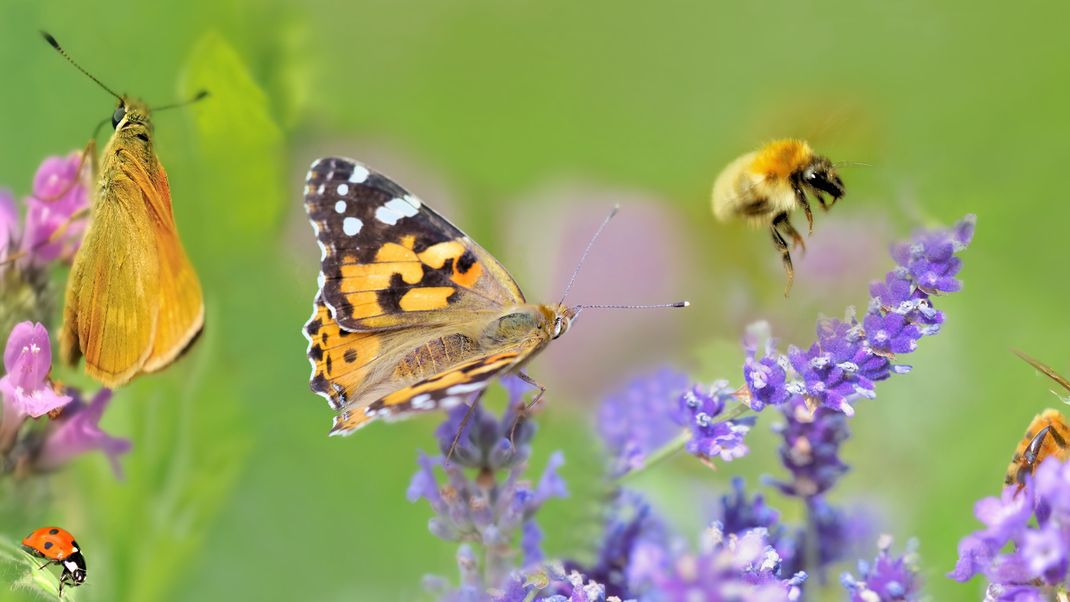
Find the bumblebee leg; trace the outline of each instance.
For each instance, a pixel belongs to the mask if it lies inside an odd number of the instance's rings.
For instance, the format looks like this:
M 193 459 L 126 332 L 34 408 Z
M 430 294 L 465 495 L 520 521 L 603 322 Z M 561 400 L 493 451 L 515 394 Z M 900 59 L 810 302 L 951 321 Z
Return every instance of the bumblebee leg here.
M 785 217 L 781 223 L 781 227 L 786 234 L 792 239 L 793 248 L 796 246 L 800 247 L 805 254 L 806 248 L 804 239 L 790 222 L 789 218 Z
M 808 222 L 808 235 L 812 235 L 813 227 L 813 213 L 807 197 L 802 188 L 797 183 L 794 187 L 794 191 L 797 203 L 802 207 Z
M 784 269 L 787 277 L 787 280 L 783 296 L 787 297 L 793 284 L 794 272 L 792 262 L 788 245 L 781 234 L 778 230 L 778 225 L 787 220 L 787 213 L 781 213 L 775 217 L 770 227 L 770 229 L 774 244 L 781 255 Z

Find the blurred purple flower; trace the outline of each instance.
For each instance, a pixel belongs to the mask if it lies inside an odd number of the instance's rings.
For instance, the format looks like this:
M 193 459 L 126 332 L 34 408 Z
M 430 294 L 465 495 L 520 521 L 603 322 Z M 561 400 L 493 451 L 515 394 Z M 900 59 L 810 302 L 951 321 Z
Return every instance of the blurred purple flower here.
M 9 190 L 5 189 L 0 189 L 0 260 L 6 258 L 11 251 L 18 236 L 19 230 L 18 222 L 19 218 L 18 211 L 15 205 L 13 196 Z M 0 271 L 4 267 L 0 265 Z
M 786 482 L 774 480 L 769 481 L 787 495 L 806 498 L 817 496 L 829 490 L 850 468 L 839 457 L 840 446 L 849 436 L 845 415 L 826 408 L 809 409 L 802 399 L 794 399 L 782 409 L 787 423 L 776 427 L 784 439 L 779 451 L 782 463 L 791 473 L 791 480 Z
M 63 413 L 55 422 L 55 428 L 49 432 L 37 459 L 37 467 L 43 470 L 53 470 L 65 464 L 78 455 L 95 450 L 99 450 L 106 454 L 116 477 L 121 479 L 123 475 L 118 457 L 129 452 L 132 446 L 129 440 L 112 436 L 100 429 L 99 422 L 112 397 L 112 390 L 105 388 L 98 391 L 89 403 L 85 403 L 75 390 L 68 389 L 74 396 L 74 402 L 65 407 Z
M 781 573 L 782 560 L 770 543 L 765 529 L 757 528 L 738 534 L 727 534 L 719 523 L 715 523 L 703 533 L 698 552 L 672 552 L 646 544 L 640 546 L 636 553 L 652 559 L 651 569 L 644 574 L 636 574 L 637 590 L 655 592 L 650 599 L 660 602 L 687 602 L 693 600 L 712 602 L 725 602 L 739 600 L 757 600 L 773 602 L 800 600 L 806 575 L 800 572 L 784 579 Z
M 975 507 L 975 516 L 985 524 L 985 528 L 967 536 L 959 543 L 959 560 L 949 577 L 964 583 L 980 572 L 989 579 L 989 598 L 993 600 L 1045 599 L 1051 592 L 1069 587 L 1068 568 L 1070 561 L 1070 463 L 1065 463 L 1054 457 L 1048 457 L 1036 470 L 1032 477 L 1027 477 L 1024 486 L 1008 485 L 999 498 L 991 497 L 980 500 Z
M 27 201 L 26 223 L 23 250 L 29 253 L 33 261 L 40 263 L 72 257 L 79 245 L 85 226 L 85 219 L 70 220 L 75 213 L 88 207 L 89 194 L 81 175 L 81 151 L 75 151 L 65 157 L 54 156 L 44 159 L 34 177 L 33 194 Z M 64 233 L 56 241 L 48 242 L 58 229 L 65 227 Z
M 663 368 L 651 374 L 634 378 L 619 390 L 604 398 L 597 412 L 597 428 L 610 453 L 611 461 L 610 472 L 612 476 L 619 476 L 642 466 L 649 455 L 681 433 L 680 423 L 673 419 L 679 397 L 689 387 L 689 378 L 684 374 L 667 368 Z
M 452 460 L 444 460 L 468 406 L 454 408 L 437 432 L 443 456 L 431 458 L 421 453 L 419 459 L 420 467 L 411 480 L 407 495 L 410 501 L 426 498 L 436 515 L 429 520 L 429 529 L 435 536 L 450 541 L 477 542 L 481 544 L 484 560 L 476 593 L 503 586 L 511 572 L 516 569 L 512 544 L 518 531 L 525 562 L 537 563 L 542 560 L 541 533 L 535 521 L 535 514 L 549 498 L 567 496 L 567 488 L 557 472 L 564 460 L 559 452 L 551 455 L 542 475 L 536 485 L 522 478 L 526 470 L 533 427 L 523 420 L 517 425 L 515 446 L 510 442 L 516 398 L 500 421 L 479 405 L 471 409 L 471 418 L 462 433 Z M 460 597 L 467 587 L 463 579 L 461 590 L 446 590 L 442 600 L 485 600 L 485 597 Z M 440 483 L 437 468 L 446 477 Z M 522 392 L 516 387 L 511 393 L 516 396 Z M 430 577 L 428 583 L 436 584 L 441 582 Z M 475 473 L 470 477 L 465 469 L 471 469 Z
M 780 512 L 766 503 L 764 497 L 759 493 L 748 499 L 746 494 L 744 480 L 740 477 L 733 477 L 732 482 L 732 492 L 721 497 L 720 521 L 726 534 L 741 534 L 757 528 L 765 529 L 769 543 L 781 558 L 781 574 L 793 574 L 803 569 L 800 544 L 802 539 L 801 534 L 789 529 L 780 522 Z
M 29 416 L 35 418 L 42 416 L 69 403 L 72 397 L 58 394 L 54 391 L 48 378 L 51 367 L 51 349 L 48 332 L 41 323 L 21 322 L 14 327 L 7 340 L 4 355 L 4 365 L 6 373 L 0 380 L 0 390 L 4 403 L 4 422 L 11 420 L 21 422 L 20 417 Z
M 746 455 L 749 451 L 744 442 L 744 438 L 754 424 L 755 417 L 730 420 L 717 420 L 727 407 L 728 402 L 736 400 L 734 391 L 729 388 L 726 381 L 719 381 L 712 386 L 708 393 L 697 385 L 679 396 L 679 410 L 676 415 L 677 420 L 689 428 L 691 435 L 685 446 L 688 452 L 704 460 L 718 457 L 726 462 Z
M 502 592 L 493 594 L 490 599 L 493 602 L 527 602 L 535 600 L 546 602 L 619 602 L 621 598 L 614 596 L 607 596 L 606 588 L 600 583 L 575 570 L 568 571 L 554 562 L 543 567 L 539 567 L 532 571 L 514 574 Z
M 850 602 L 907 602 L 919 600 L 921 596 L 916 554 L 914 550 L 914 542 L 908 543 L 906 552 L 900 557 L 893 556 L 890 551 L 892 540 L 890 536 L 882 536 L 878 542 L 879 552 L 872 564 L 862 561 L 858 563 L 859 578 L 844 572 L 841 582 L 850 594 Z

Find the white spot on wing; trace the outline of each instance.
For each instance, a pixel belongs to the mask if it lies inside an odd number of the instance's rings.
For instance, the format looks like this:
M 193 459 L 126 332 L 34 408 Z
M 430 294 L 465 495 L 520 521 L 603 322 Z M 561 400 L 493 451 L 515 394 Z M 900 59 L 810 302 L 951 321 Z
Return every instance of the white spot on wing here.
M 481 390 L 486 386 L 486 382 L 475 382 L 471 383 L 465 383 L 454 385 L 448 388 L 447 392 L 452 395 L 457 395 Z
M 359 219 L 354 217 L 346 217 L 343 221 L 343 230 L 346 235 L 353 236 L 360 232 L 363 226 L 363 222 Z
M 324 184 L 320 184 L 317 190 L 317 194 L 322 195 L 324 195 L 323 194 L 325 190 L 325 186 Z
M 403 198 L 394 198 L 376 210 L 376 218 L 380 221 L 389 225 L 395 225 L 400 218 L 414 216 L 418 212 L 419 206 Z
M 359 165 L 354 165 L 354 169 L 349 178 L 348 181 L 352 183 L 362 183 L 367 180 L 370 174 L 369 170 L 363 166 Z
M 343 200 L 338 200 L 335 205 L 335 209 L 337 213 L 344 213 L 347 207 L 347 203 Z
M 432 400 L 432 395 L 425 393 L 416 396 L 411 399 L 412 408 L 416 410 L 428 410 L 433 408 L 434 404 Z
M 422 206 L 422 202 L 419 198 L 414 195 L 405 195 L 404 199 L 414 206 L 418 209 Z
M 337 194 L 341 196 L 347 195 L 349 191 L 349 185 L 344 183 L 337 186 Z

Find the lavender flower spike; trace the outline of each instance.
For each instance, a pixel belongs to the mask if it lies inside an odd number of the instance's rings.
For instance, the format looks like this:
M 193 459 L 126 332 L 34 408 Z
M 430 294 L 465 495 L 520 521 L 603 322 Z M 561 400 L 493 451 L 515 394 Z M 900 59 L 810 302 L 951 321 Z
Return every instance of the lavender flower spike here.
M 860 579 L 846 573 L 841 577 L 841 582 L 850 594 L 850 602 L 907 602 L 919 600 L 921 596 L 916 554 L 914 541 L 908 543 L 906 552 L 900 557 L 893 556 L 890 551 L 892 539 L 889 535 L 883 535 L 878 542 L 879 554 L 872 564 L 859 560 Z
M 56 394 L 47 378 L 51 368 L 51 347 L 47 330 L 40 323 L 22 322 L 15 326 L 7 340 L 4 355 L 4 365 L 6 373 L 0 380 L 0 390 L 4 403 L 4 421 L 15 421 L 26 416 L 37 418 L 71 402 L 71 396 Z
M 687 389 L 690 383 L 686 375 L 671 369 L 664 368 L 651 374 L 634 378 L 619 390 L 605 397 L 598 409 L 597 428 L 609 452 L 611 459 L 610 474 L 616 477 L 643 466 L 648 456 L 682 432 L 680 421 L 674 419 L 681 394 Z

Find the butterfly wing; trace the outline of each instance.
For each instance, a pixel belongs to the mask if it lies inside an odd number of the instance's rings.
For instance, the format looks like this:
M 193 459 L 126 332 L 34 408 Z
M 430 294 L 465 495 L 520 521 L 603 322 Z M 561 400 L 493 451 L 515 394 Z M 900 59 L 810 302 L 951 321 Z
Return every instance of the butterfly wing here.
M 159 264 L 159 310 L 152 350 L 143 367 L 144 372 L 157 371 L 167 366 L 187 348 L 201 331 L 204 323 L 204 306 L 201 285 L 181 243 L 173 216 L 169 184 L 163 167 L 159 166 L 157 179 L 144 178 L 139 182 L 147 206 L 153 219 Z
M 314 162 L 307 178 L 305 205 L 322 251 L 320 276 L 323 301 L 342 328 L 352 331 L 379 331 L 416 326 L 423 328 L 455 323 L 458 310 L 478 312 L 524 303 L 523 293 L 502 265 L 466 235 L 392 180 L 350 159 L 326 158 Z
M 63 326 L 60 337 L 60 353 L 71 365 L 84 355 L 88 373 L 106 386 L 115 387 L 127 382 L 140 370 L 151 351 L 151 343 L 156 329 L 159 270 L 152 229 L 144 227 L 149 216 L 138 185 L 130 178 L 112 177 L 95 204 L 93 216 L 81 246 L 75 258 L 67 286 Z

